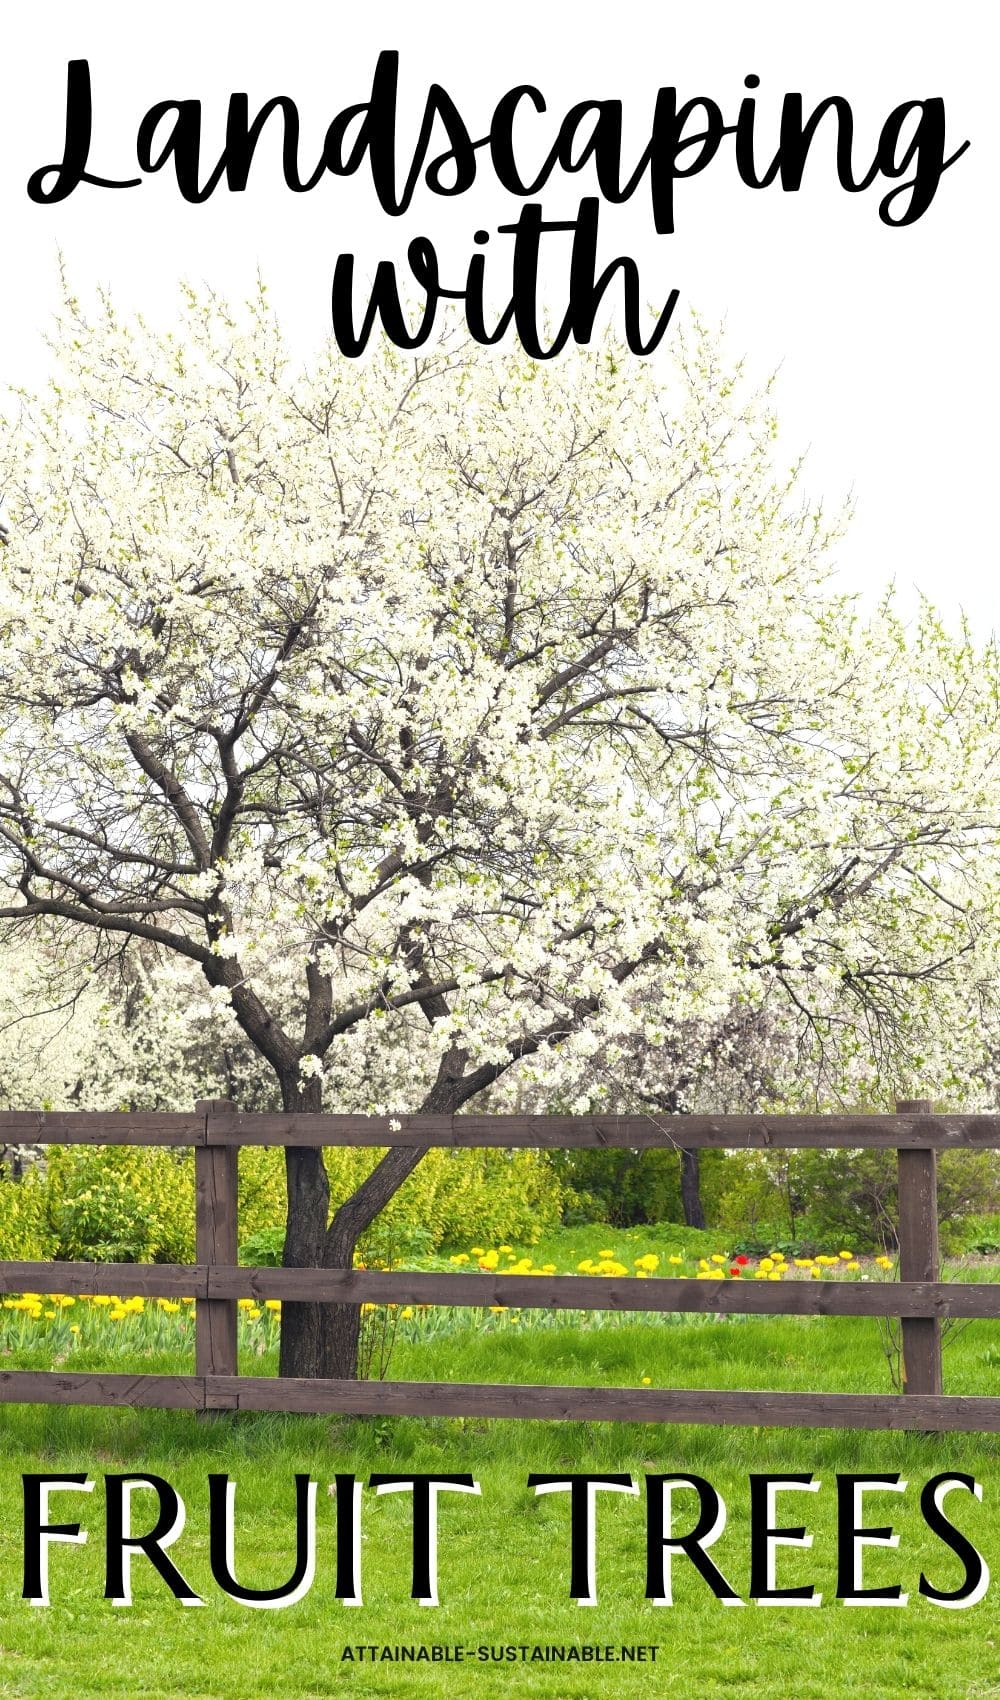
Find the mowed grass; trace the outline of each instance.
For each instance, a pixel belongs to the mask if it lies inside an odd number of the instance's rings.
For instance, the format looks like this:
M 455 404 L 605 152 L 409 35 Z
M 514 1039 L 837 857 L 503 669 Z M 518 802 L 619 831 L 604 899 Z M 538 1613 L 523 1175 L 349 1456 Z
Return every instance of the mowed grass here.
M 992 1437 L 455 1420 L 276 1418 L 250 1414 L 206 1420 L 172 1412 L 0 1407 L 0 1697 L 147 1696 L 151 1700 L 245 1700 L 343 1695 L 444 1700 L 633 1700 L 646 1694 L 724 1700 L 749 1693 L 812 1700 L 905 1695 L 931 1700 L 1000 1696 L 1000 1444 Z M 652 1319 L 601 1326 L 528 1328 L 473 1313 L 466 1328 L 420 1341 L 398 1340 L 390 1372 L 399 1378 L 629 1384 L 885 1391 L 891 1384 L 877 1326 L 869 1319 Z M 526 1484 L 528 1471 L 617 1473 L 693 1472 L 709 1478 L 727 1503 L 728 1523 L 712 1554 L 737 1591 L 748 1593 L 749 1473 L 812 1471 L 823 1488 L 781 1500 L 783 1522 L 808 1524 L 814 1547 L 779 1552 L 778 1585 L 815 1584 L 825 1598 L 820 1609 L 720 1605 L 685 1560 L 675 1566 L 675 1606 L 658 1608 L 645 1599 L 645 1497 L 600 1496 L 597 1520 L 597 1604 L 587 1608 L 569 1600 L 569 1507 L 564 1495 L 536 1497 Z M 482 1485 L 482 1498 L 442 1494 L 439 1513 L 439 1607 L 422 1607 L 410 1598 L 410 1499 L 364 1492 L 363 1606 L 350 1608 L 335 1600 L 334 1473 L 471 1472 Z M 104 1601 L 102 1475 L 117 1471 L 153 1472 L 172 1482 L 187 1506 L 187 1528 L 170 1552 L 206 1606 L 182 1608 L 142 1558 L 134 1566 L 134 1606 L 120 1609 Z M 303 1471 L 319 1483 L 316 1581 L 308 1596 L 285 1611 L 249 1610 L 224 1597 L 209 1571 L 208 1472 L 226 1471 L 237 1483 L 237 1574 L 247 1586 L 272 1586 L 288 1577 L 294 1560 L 294 1474 Z M 906 1494 L 872 1495 L 866 1521 L 894 1526 L 900 1546 L 865 1553 L 865 1585 L 900 1582 L 911 1598 L 906 1608 L 845 1607 L 836 1602 L 836 1472 L 896 1472 L 911 1484 Z M 84 1521 L 89 1543 L 51 1548 L 51 1607 L 38 1609 L 21 1600 L 22 1471 L 86 1472 L 98 1482 L 93 1495 L 53 1495 L 54 1515 Z M 922 1569 L 938 1589 L 957 1587 L 963 1567 L 921 1520 L 918 1491 L 931 1476 L 949 1469 L 974 1475 L 983 1486 L 983 1502 L 956 1490 L 948 1510 L 998 1574 L 997 1589 L 969 1611 L 942 1610 L 917 1593 Z M 344 1648 L 435 1644 L 463 1648 L 592 1644 L 656 1647 L 656 1664 L 463 1663 L 442 1665 L 344 1661 Z M 954 1331 L 945 1353 L 946 1388 L 954 1392 L 994 1392 L 1000 1349 L 995 1326 L 976 1322 Z M 103 1368 L 188 1370 L 185 1357 L 123 1351 Z M 242 1367 L 273 1374 L 272 1351 Z M 677 1503 L 694 1520 L 694 1495 Z M 153 1518 L 153 1495 L 135 1501 Z

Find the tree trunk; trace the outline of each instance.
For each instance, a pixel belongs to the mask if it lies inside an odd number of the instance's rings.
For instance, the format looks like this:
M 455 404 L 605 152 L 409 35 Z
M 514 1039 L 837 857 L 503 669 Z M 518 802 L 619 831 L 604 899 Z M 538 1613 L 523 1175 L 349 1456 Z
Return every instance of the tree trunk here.
M 322 1267 L 329 1212 L 329 1186 L 321 1149 L 288 1146 L 285 1151 L 287 1194 L 287 1211 L 283 1266 L 296 1268 Z M 297 1377 L 338 1377 L 343 1358 L 337 1350 L 338 1331 L 331 1314 L 334 1308 L 342 1311 L 348 1307 L 288 1301 L 282 1305 L 279 1364 L 279 1375 Z M 299 1085 L 296 1078 L 282 1081 L 283 1108 L 289 1113 L 315 1114 L 322 1108 L 322 1087 L 317 1079 Z
M 689 1228 L 703 1229 L 707 1227 L 700 1192 L 700 1162 L 698 1149 L 682 1148 L 680 1152 L 681 1169 L 680 1173 L 681 1197 L 685 1223 Z
M 367 1178 L 336 1211 L 329 1225 L 329 1186 L 321 1149 L 286 1147 L 288 1203 L 283 1266 L 352 1269 L 356 1242 L 424 1155 L 426 1148 L 391 1148 Z M 282 1308 L 279 1362 L 280 1376 L 312 1378 L 356 1379 L 361 1309 L 355 1304 L 288 1302 Z M 321 1084 L 311 1080 L 303 1086 L 283 1083 L 283 1101 L 286 1112 L 312 1114 L 322 1109 Z
M 353 1194 L 338 1207 L 329 1226 L 329 1185 L 320 1149 L 286 1147 L 288 1206 L 283 1266 L 351 1269 L 357 1242 L 427 1152 L 428 1147 L 391 1147 Z M 356 1379 L 361 1312 L 358 1305 L 296 1303 L 283 1304 L 279 1362 L 281 1376 Z M 426 1114 L 451 1114 L 480 1083 L 478 1075 L 463 1083 L 465 1053 L 456 1048 L 442 1057 L 436 1082 L 421 1107 Z M 317 1079 L 300 1085 L 297 1073 L 281 1080 L 285 1112 L 311 1114 L 322 1110 L 322 1087 Z

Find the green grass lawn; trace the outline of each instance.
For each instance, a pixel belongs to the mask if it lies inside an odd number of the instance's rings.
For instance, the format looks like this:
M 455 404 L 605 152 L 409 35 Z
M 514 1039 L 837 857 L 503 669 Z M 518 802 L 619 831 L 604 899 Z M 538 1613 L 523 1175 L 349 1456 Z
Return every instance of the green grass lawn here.
M 954 1467 L 983 1482 L 984 1504 L 956 1494 L 953 1515 L 993 1565 L 1000 1565 L 995 1509 L 1000 1493 L 1000 1448 L 992 1438 L 718 1429 L 245 1417 L 205 1422 L 177 1413 L 7 1408 L 0 1443 L 0 1695 L 296 1696 L 538 1695 L 563 1700 L 673 1693 L 722 1700 L 749 1691 L 806 1699 L 903 1693 L 943 1700 L 1000 1693 L 994 1648 L 1000 1626 L 993 1593 L 970 1611 L 945 1611 L 916 1596 L 921 1564 L 938 1587 L 956 1586 L 960 1566 L 920 1521 L 916 1491 L 929 1476 Z M 448 1378 L 631 1382 L 648 1373 L 654 1384 L 866 1388 L 886 1386 L 885 1363 L 870 1321 L 626 1324 L 615 1329 L 478 1332 L 398 1349 L 393 1374 Z M 709 1477 L 729 1506 L 729 1527 L 712 1552 L 737 1589 L 746 1592 L 749 1471 L 814 1470 L 825 1487 L 807 1506 L 814 1551 L 782 1554 L 781 1585 L 813 1580 L 829 1602 L 818 1610 L 720 1606 L 683 1562 L 677 1566 L 677 1605 L 658 1609 L 645 1600 L 643 1503 L 607 1495 L 598 1512 L 598 1604 L 588 1609 L 568 1600 L 568 1515 L 562 1498 L 537 1499 L 526 1488 L 527 1471 L 692 1471 Z M 88 1546 L 52 1549 L 52 1607 L 35 1609 L 20 1600 L 21 1471 L 153 1471 L 171 1481 L 188 1505 L 188 1527 L 172 1552 L 208 1605 L 197 1612 L 177 1605 L 147 1565 L 135 1564 L 135 1606 L 127 1610 L 103 1603 L 100 1496 L 71 1498 L 92 1531 Z M 335 1472 L 471 1471 L 483 1485 L 482 1499 L 441 1496 L 438 1608 L 422 1608 L 409 1599 L 408 1504 L 366 1494 L 363 1547 L 364 1606 L 348 1609 L 334 1599 L 333 1505 L 325 1490 Z M 250 1611 L 225 1599 L 208 1574 L 206 1475 L 225 1470 L 238 1482 L 240 1579 L 261 1586 L 281 1580 L 292 1567 L 293 1474 L 308 1471 L 320 1484 L 317 1580 L 309 1596 L 285 1612 Z M 868 1586 L 899 1579 L 912 1597 L 905 1610 L 836 1605 L 833 1478 L 837 1470 L 899 1471 L 915 1490 L 874 1501 L 902 1536 L 898 1552 L 872 1552 L 865 1563 Z M 570 1643 L 657 1645 L 656 1669 L 622 1665 L 345 1665 L 344 1645 Z M 985 1323 L 967 1328 L 947 1353 L 949 1387 L 956 1391 L 989 1388 L 995 1355 Z M 118 1359 L 115 1369 L 182 1368 L 162 1356 Z
M 0 1697 L 147 1696 L 152 1700 L 244 1700 L 343 1695 L 456 1700 L 634 1700 L 644 1695 L 723 1700 L 749 1694 L 810 1700 L 911 1695 L 923 1700 L 1000 1699 L 1000 1444 L 997 1437 L 444 1420 L 276 1418 L 251 1414 L 202 1420 L 184 1413 L 0 1406 Z M 396 1340 L 390 1374 L 402 1378 L 659 1385 L 887 1391 L 891 1384 L 877 1324 L 870 1319 L 644 1319 L 581 1327 L 469 1313 L 461 1326 Z M 728 1526 L 711 1553 L 738 1592 L 748 1592 L 749 1473 L 812 1470 L 824 1486 L 780 1502 L 783 1522 L 808 1524 L 813 1549 L 780 1551 L 778 1585 L 813 1583 L 824 1595 L 822 1608 L 722 1607 L 683 1559 L 675 1565 L 675 1606 L 657 1608 L 645 1599 L 645 1499 L 601 1495 L 597 1516 L 597 1604 L 587 1608 L 569 1600 L 569 1519 L 565 1496 L 536 1497 L 526 1486 L 528 1471 L 654 1472 L 692 1472 L 708 1477 L 728 1505 Z M 365 1492 L 362 1552 L 364 1605 L 351 1609 L 335 1599 L 334 1503 L 327 1491 L 335 1472 L 472 1472 L 483 1497 L 440 1496 L 438 1608 L 410 1600 L 410 1499 Z M 103 1472 L 148 1471 L 167 1477 L 187 1504 L 187 1526 L 170 1553 L 207 1605 L 198 1610 L 178 1605 L 144 1559 L 134 1566 L 134 1606 L 124 1610 L 103 1601 Z M 305 1471 L 319 1483 L 316 1581 L 306 1598 L 283 1612 L 250 1610 L 227 1599 L 209 1574 L 208 1472 L 225 1470 L 238 1482 L 236 1572 L 247 1586 L 268 1586 L 286 1579 L 294 1558 L 293 1475 Z M 900 1547 L 866 1552 L 865 1586 L 900 1582 L 911 1598 L 907 1608 L 845 1607 L 836 1602 L 836 1472 L 900 1472 L 910 1491 L 871 1497 L 868 1524 L 893 1523 Z M 99 1482 L 93 1495 L 52 1496 L 55 1516 L 83 1519 L 88 1545 L 51 1548 L 51 1607 L 38 1609 L 21 1600 L 22 1471 L 87 1472 Z M 971 1610 L 942 1610 L 917 1593 L 922 1568 L 939 1589 L 956 1587 L 962 1566 L 920 1519 L 919 1490 L 929 1477 L 949 1469 L 975 1475 L 984 1501 L 956 1491 L 947 1509 L 992 1566 L 997 1585 Z M 462 1663 L 446 1665 L 344 1662 L 344 1648 L 435 1644 L 465 1648 L 594 1644 L 656 1647 L 655 1664 Z M 972 1323 L 953 1330 L 944 1353 L 947 1392 L 994 1392 L 1000 1351 L 995 1324 Z M 191 1359 L 129 1327 L 113 1355 L 91 1340 L 72 1351 L 73 1367 L 148 1371 L 189 1369 Z M 667 1250 L 668 1237 L 586 1229 L 532 1253 L 571 1268 L 570 1256 Z M 245 1330 L 244 1371 L 274 1373 L 274 1346 L 258 1350 Z M 42 1365 L 40 1346 L 1 1361 Z M 682 1248 L 709 1255 L 708 1242 L 681 1235 Z

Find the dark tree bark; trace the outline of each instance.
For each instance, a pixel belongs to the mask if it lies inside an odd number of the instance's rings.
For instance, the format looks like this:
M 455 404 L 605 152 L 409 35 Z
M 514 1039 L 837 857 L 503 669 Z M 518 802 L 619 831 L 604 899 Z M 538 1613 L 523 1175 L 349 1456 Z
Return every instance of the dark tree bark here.
M 287 1147 L 286 1154 L 288 1209 L 283 1264 L 287 1267 L 352 1268 L 357 1242 L 426 1154 L 429 1147 L 392 1147 L 349 1198 L 339 1205 L 329 1223 L 329 1186 L 321 1150 Z M 283 1307 L 278 1372 L 283 1376 L 354 1379 L 357 1374 L 361 1310 L 354 1304 L 286 1303 Z M 463 1081 L 464 1053 L 451 1051 L 442 1060 L 436 1082 L 421 1108 L 428 1114 L 450 1114 L 483 1083 L 477 1076 Z M 322 1107 L 322 1085 L 317 1079 L 301 1085 L 291 1073 L 282 1083 L 283 1107 L 290 1113 L 316 1114 Z
M 321 1149 L 285 1147 L 287 1209 L 283 1264 L 287 1267 L 319 1267 L 323 1265 L 329 1207 L 329 1185 Z M 331 1307 L 316 1303 L 286 1302 L 282 1307 L 279 1373 L 283 1376 L 335 1376 L 339 1374 L 330 1321 Z M 282 1079 L 282 1104 L 287 1113 L 315 1114 L 322 1109 L 322 1082 L 314 1080 L 299 1084 L 294 1073 Z
M 685 1223 L 689 1228 L 703 1229 L 707 1226 L 700 1191 L 700 1159 L 698 1150 L 682 1148 L 680 1152 L 680 1173 L 681 1197 Z

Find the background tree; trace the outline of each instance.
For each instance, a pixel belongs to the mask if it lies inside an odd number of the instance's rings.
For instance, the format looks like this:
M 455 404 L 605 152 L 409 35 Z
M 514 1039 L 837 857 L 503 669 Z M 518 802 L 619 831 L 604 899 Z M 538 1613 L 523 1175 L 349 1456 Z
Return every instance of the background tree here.
M 888 611 L 864 627 L 826 580 L 831 531 L 770 469 L 774 426 L 766 397 L 747 396 L 700 329 L 678 342 L 675 369 L 624 360 L 609 346 L 543 366 L 450 341 L 417 361 L 384 344 L 363 367 L 327 350 L 296 376 L 261 293 L 240 321 L 217 299 L 189 294 L 178 334 L 121 321 L 106 298 L 92 317 L 68 297 L 54 338 L 54 381 L 2 434 L 0 469 L 10 541 L 0 564 L 0 864 L 9 889 L 0 917 L 16 937 L 39 924 L 186 958 L 272 1070 L 288 1111 L 455 1112 L 520 1069 L 531 1089 L 585 1099 L 588 1059 L 609 1044 L 620 1059 L 637 1032 L 655 1048 L 671 1022 L 715 1022 L 766 982 L 848 1053 L 865 1024 L 928 1036 L 967 1005 L 954 965 L 984 948 L 994 830 L 995 669 L 928 622 L 915 652 Z M 357 1238 L 420 1160 L 421 1149 L 392 1149 L 333 1211 L 321 1152 L 288 1150 L 287 1264 L 349 1266 Z M 355 1369 L 357 1308 L 288 1304 L 282 1324 L 281 1373 L 348 1375 Z

